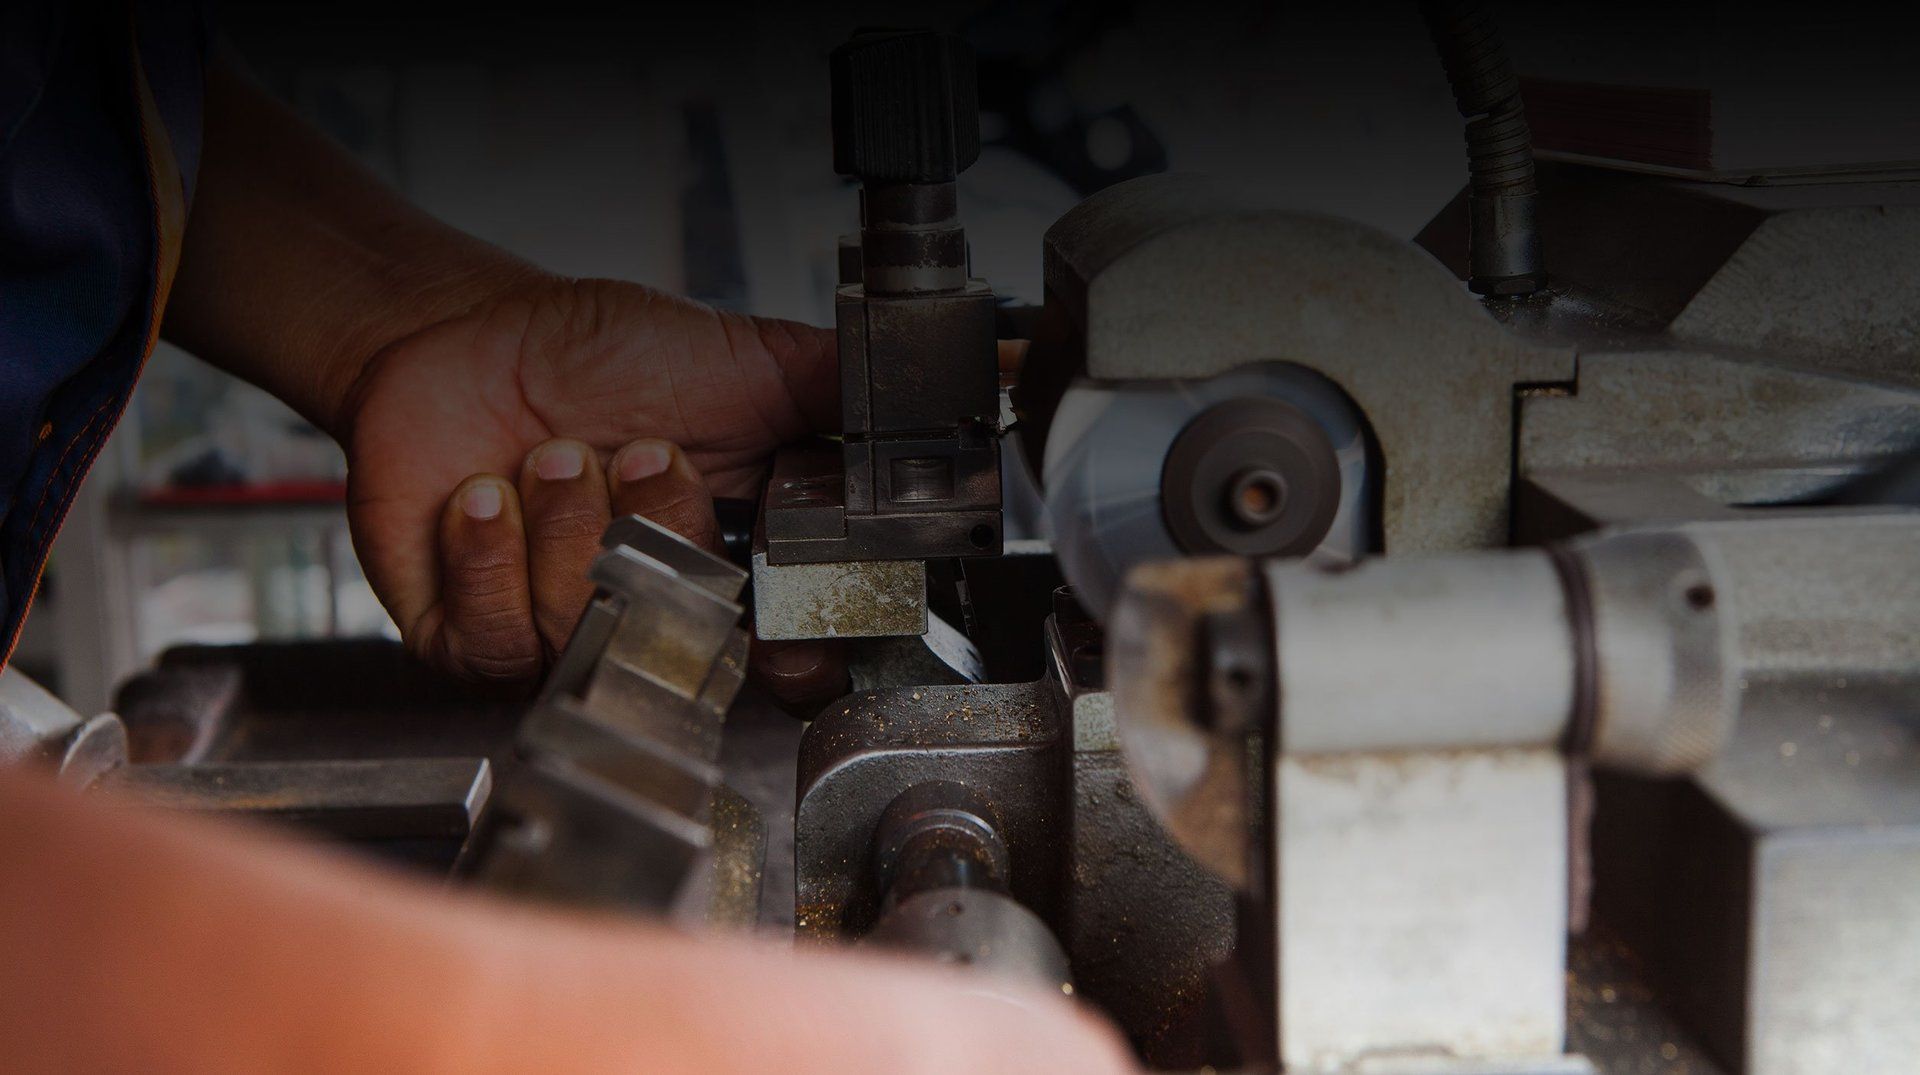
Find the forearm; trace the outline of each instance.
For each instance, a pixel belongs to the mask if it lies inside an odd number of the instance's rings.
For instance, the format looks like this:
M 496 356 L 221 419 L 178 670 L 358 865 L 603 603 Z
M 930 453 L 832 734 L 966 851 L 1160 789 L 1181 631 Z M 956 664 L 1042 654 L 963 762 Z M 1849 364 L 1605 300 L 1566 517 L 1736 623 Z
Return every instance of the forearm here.
M 435 890 L 250 833 L 198 821 L 147 816 L 83 801 L 38 779 L 0 770 L 0 996 L 0 1035 L 10 1071 L 135 1070 L 151 1072 L 456 1071 L 471 1075 L 525 1071 L 819 1071 L 935 1075 L 982 1071 L 1106 1075 L 1126 1070 L 1113 1036 L 1046 997 L 1021 1004 L 990 998 L 956 976 L 885 962 L 793 954 L 736 940 L 696 940 L 661 929 L 525 910 Z
M 409 203 L 354 159 L 275 100 L 223 56 L 210 64 L 206 91 L 204 149 L 181 264 L 163 325 L 166 336 L 200 357 L 272 392 L 322 428 L 339 434 L 341 403 L 367 359 L 387 345 L 539 275 L 533 266 L 432 218 Z

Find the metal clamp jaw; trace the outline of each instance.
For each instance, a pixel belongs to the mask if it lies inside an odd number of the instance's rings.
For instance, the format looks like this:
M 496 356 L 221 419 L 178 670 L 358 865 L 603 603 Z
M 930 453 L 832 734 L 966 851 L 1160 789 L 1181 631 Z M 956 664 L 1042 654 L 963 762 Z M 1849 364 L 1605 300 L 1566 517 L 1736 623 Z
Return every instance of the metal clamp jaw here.
M 969 276 L 965 236 L 958 219 L 956 176 L 978 157 L 979 142 L 972 53 L 962 41 L 948 34 L 918 31 L 858 34 L 832 56 L 836 170 L 862 180 L 859 246 L 844 245 L 836 309 L 841 385 L 841 440 L 780 452 L 768 487 L 755 549 L 756 600 L 762 637 L 786 638 L 917 633 L 924 628 L 924 572 L 890 570 L 845 573 L 793 571 L 797 565 L 855 565 L 999 554 L 1002 549 L 995 299 L 985 282 Z M 880 593 L 905 615 L 785 619 L 767 602 L 800 588 L 831 607 L 835 595 Z
M 598 589 L 540 697 L 519 728 L 515 756 L 460 868 L 493 887 L 559 901 L 625 907 L 694 920 L 752 920 L 766 835 L 756 810 L 723 784 L 718 764 L 724 716 L 743 680 L 749 636 L 738 625 L 746 573 L 640 516 L 629 516 L 610 526 L 591 572 Z

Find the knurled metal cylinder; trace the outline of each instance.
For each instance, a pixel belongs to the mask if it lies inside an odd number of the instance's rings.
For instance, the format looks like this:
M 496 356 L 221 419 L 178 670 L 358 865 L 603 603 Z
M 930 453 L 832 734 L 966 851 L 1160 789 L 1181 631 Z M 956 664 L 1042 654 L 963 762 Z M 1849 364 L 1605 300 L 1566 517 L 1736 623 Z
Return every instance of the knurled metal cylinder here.
M 834 163 L 836 171 L 874 183 L 938 183 L 950 181 L 978 158 L 980 147 L 974 58 L 970 46 L 953 35 L 932 31 L 885 31 L 861 33 L 834 51 L 831 58 Z
M 1583 577 L 1586 630 L 1590 632 L 1591 678 L 1589 750 L 1597 764 L 1650 775 L 1689 772 L 1711 760 L 1724 744 L 1737 708 L 1737 674 L 1726 623 L 1726 592 L 1699 544 L 1683 530 L 1611 532 L 1573 546 Z

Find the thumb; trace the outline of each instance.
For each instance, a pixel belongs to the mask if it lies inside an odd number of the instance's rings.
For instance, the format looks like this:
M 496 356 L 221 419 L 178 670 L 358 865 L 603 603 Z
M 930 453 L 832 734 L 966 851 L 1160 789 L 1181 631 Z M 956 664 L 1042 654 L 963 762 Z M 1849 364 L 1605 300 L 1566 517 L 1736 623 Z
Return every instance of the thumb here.
M 789 397 L 812 431 L 835 431 L 840 427 L 840 391 L 836 332 L 794 321 L 769 318 L 749 318 L 754 336 L 778 369 Z

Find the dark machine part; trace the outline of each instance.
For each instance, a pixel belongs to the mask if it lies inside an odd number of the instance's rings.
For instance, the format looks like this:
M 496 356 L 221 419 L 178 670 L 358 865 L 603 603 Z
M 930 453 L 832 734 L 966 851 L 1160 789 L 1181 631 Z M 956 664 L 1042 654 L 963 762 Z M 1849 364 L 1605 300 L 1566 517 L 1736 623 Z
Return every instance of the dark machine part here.
M 716 497 L 713 502 L 722 547 L 728 560 L 745 568 L 751 560 L 755 522 L 758 512 L 758 501 L 749 498 Z
M 315 837 L 344 843 L 394 863 L 442 871 L 451 867 L 492 791 L 492 770 L 488 759 L 473 757 L 420 757 L 373 759 L 130 766 L 115 770 L 101 782 L 104 789 L 135 795 L 153 805 L 179 811 L 222 814 L 299 827 Z
M 910 786 L 889 804 L 876 831 L 875 863 L 879 888 L 883 893 L 881 915 L 867 938 L 867 943 L 922 952 L 941 962 L 973 967 L 1018 982 L 1057 989 L 1071 988 L 1067 956 L 1044 921 L 1008 894 L 1010 855 L 994 824 L 991 803 L 967 786 L 941 779 Z
M 1315 549 L 1330 530 L 1341 503 L 1341 472 L 1335 449 L 1321 425 L 1297 407 L 1275 398 L 1246 398 L 1215 404 L 1192 422 L 1173 443 L 1162 472 L 1161 499 L 1168 527 L 1185 553 L 1229 552 L 1241 555 L 1299 556 Z
M 235 646 L 183 646 L 163 652 L 154 668 L 122 684 L 113 704 L 125 729 L 123 764 L 107 772 L 93 786 L 107 793 L 135 797 L 169 810 L 234 815 L 286 826 L 393 864 L 443 878 L 459 856 L 492 792 L 495 764 L 505 757 L 519 704 L 478 698 L 467 688 L 416 663 L 398 643 L 382 639 L 260 643 Z
M 980 153 L 972 51 L 952 35 L 919 31 L 860 33 L 832 55 L 835 169 L 862 181 L 858 278 L 838 289 L 836 311 L 841 376 L 843 436 L 839 445 L 786 453 L 777 465 L 766 504 L 767 557 L 770 565 L 994 555 L 1001 551 L 995 299 L 985 282 L 969 278 L 966 239 L 958 218 L 956 178 Z M 842 242 L 842 278 L 852 277 L 854 253 Z
M 884 915 L 906 899 L 934 889 L 983 888 L 1005 893 L 1010 864 L 1006 845 L 997 832 L 990 803 L 963 784 L 946 781 L 931 781 L 910 787 L 889 804 L 876 831 L 875 865 Z
M 1536 169 L 1517 75 L 1499 35 L 1487 0 L 1423 0 L 1421 8 L 1464 120 L 1470 179 L 1469 286 L 1474 292 L 1491 297 L 1516 298 L 1545 288 L 1547 277 L 1536 213 Z
M 1052 966 L 1035 956 L 1057 947 L 1066 954 L 1058 979 L 1109 1015 L 1151 1065 L 1176 1069 L 1236 1063 L 1245 1052 L 1222 1046 L 1218 969 L 1235 948 L 1237 908 L 1227 885 L 1192 859 L 1150 815 L 1115 741 L 1111 697 L 1105 692 L 1100 629 L 1063 590 L 1046 622 L 1046 674 L 1035 683 L 909 687 L 857 693 L 828 708 L 802 738 L 795 832 L 796 925 L 799 936 L 817 941 L 861 938 L 947 952 L 984 942 L 995 952 L 1023 953 L 1013 969 Z M 919 884 L 958 877 L 966 883 L 905 893 Z

